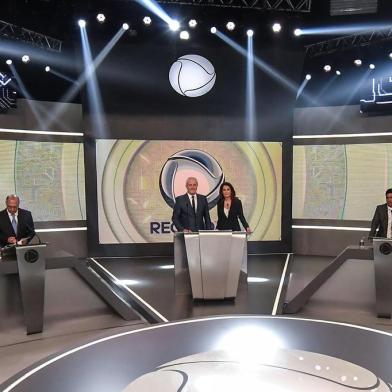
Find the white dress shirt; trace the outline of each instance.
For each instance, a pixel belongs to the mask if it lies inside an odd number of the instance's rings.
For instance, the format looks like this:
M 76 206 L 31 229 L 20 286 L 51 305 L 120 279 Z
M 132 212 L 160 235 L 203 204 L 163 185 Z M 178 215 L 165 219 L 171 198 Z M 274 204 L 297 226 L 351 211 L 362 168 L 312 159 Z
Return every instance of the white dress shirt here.
M 190 202 L 190 206 L 192 206 L 192 196 L 194 196 L 194 201 L 195 209 L 195 213 L 197 210 L 197 194 L 192 195 L 188 193 L 186 194 L 188 195 Z
M 387 232 L 386 237 L 388 238 L 392 238 L 391 226 L 392 222 L 392 208 L 388 206 L 387 208 L 388 210 L 388 221 Z

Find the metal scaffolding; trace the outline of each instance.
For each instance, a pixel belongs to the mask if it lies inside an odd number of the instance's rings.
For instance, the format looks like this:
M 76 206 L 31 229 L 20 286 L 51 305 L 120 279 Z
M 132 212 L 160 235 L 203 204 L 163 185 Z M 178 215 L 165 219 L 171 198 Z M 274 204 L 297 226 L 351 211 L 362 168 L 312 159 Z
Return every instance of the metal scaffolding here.
M 392 40 L 392 27 L 383 29 L 371 30 L 361 33 L 340 37 L 306 46 L 306 55 L 311 58 L 346 50 L 358 47 L 363 47 L 382 42 Z
M 198 6 L 211 6 L 233 8 L 244 8 L 262 10 L 268 10 L 292 12 L 298 12 L 305 13 L 311 11 L 311 4 L 312 0 L 158 0 L 159 3 L 170 4 L 195 5 Z
M 61 52 L 62 46 L 62 41 L 21 27 L 12 24 L 4 21 L 0 21 L 0 36 L 15 40 L 21 41 L 32 45 L 41 48 L 56 52 Z

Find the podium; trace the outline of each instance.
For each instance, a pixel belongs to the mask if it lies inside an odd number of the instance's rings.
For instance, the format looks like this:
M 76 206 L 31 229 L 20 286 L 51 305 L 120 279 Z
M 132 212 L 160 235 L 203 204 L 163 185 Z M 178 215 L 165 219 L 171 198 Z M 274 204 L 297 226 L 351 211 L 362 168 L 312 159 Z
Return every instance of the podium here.
M 247 273 L 247 232 L 218 231 L 206 231 L 187 233 L 177 232 L 174 237 L 175 284 L 176 294 L 192 294 L 194 299 L 215 299 L 236 298 L 239 280 L 241 270 Z
M 15 246 L 15 253 L 12 258 L 16 260 L 19 277 L 22 303 L 27 334 L 30 334 L 42 332 L 43 328 L 44 301 L 45 281 L 45 270 L 46 266 L 45 255 L 46 244 L 38 244 L 36 245 Z M 8 264 L 8 261 L 3 262 Z
M 392 239 L 382 238 L 373 238 L 373 246 L 375 273 L 376 303 L 377 316 L 381 318 L 391 318 L 392 308 L 392 291 L 391 287 L 392 277 Z

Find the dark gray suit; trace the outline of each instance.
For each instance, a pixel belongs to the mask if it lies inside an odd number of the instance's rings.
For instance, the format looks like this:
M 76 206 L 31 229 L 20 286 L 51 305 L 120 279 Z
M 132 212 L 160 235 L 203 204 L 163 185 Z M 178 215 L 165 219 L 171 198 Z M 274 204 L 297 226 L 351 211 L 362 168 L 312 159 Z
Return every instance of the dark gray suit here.
M 191 203 L 187 194 L 176 197 L 175 207 L 174 205 L 172 220 L 178 231 L 182 231 L 185 229 L 191 230 L 192 232 L 196 232 L 200 230 L 212 229 L 212 224 L 210 218 L 207 200 L 205 196 L 196 194 L 197 199 L 197 203 L 196 214 L 194 212 Z
M 2 247 L 7 245 L 9 243 L 7 241 L 8 237 L 16 237 L 17 241 L 24 238 L 33 238 L 35 234 L 33 219 L 30 211 L 19 208 L 18 211 L 18 215 L 17 236 L 15 233 L 8 215 L 7 209 L 0 211 L 0 246 Z
M 377 206 L 371 225 L 371 229 L 369 235 L 369 237 L 385 237 L 387 236 L 388 224 L 388 218 L 387 203 L 380 205 Z

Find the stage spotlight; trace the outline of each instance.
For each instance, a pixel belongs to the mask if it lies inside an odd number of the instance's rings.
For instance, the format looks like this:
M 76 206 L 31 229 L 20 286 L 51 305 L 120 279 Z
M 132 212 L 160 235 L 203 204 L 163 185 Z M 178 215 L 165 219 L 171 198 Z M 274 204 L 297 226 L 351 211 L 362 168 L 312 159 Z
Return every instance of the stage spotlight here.
M 392 52 L 390 54 L 389 52 L 389 57 L 392 61 Z
M 226 26 L 227 30 L 232 31 L 235 29 L 235 23 L 230 21 L 226 24 Z
M 215 34 L 217 31 L 216 27 L 211 27 L 210 32 L 213 34 Z
M 190 37 L 189 32 L 187 31 L 181 31 L 180 34 L 180 39 L 184 40 L 188 40 Z
M 330 72 L 332 69 L 333 68 L 329 65 L 325 65 L 323 68 L 325 72 Z
M 169 22 L 169 26 L 170 30 L 175 31 L 179 30 L 180 26 L 180 23 L 176 20 L 172 20 Z
M 80 28 L 85 28 L 86 26 L 86 20 L 82 19 L 80 19 L 79 21 L 78 19 L 78 24 Z
M 30 62 L 30 58 L 29 55 L 23 55 L 22 58 L 22 62 L 24 63 L 28 63 Z
M 355 61 L 354 59 L 354 64 L 358 67 L 362 65 L 362 60 L 358 59 L 357 59 Z
M 194 19 L 190 19 L 188 23 L 190 28 L 195 28 L 197 25 L 197 21 Z
M 104 22 L 106 18 L 104 14 L 103 13 L 99 13 L 96 18 L 99 23 L 103 23 Z
M 373 64 L 369 64 L 369 68 L 372 69 L 376 69 L 376 66 Z
M 129 30 L 129 26 L 130 27 L 128 23 L 123 23 L 122 28 L 124 30 Z
M 313 77 L 309 74 L 307 74 L 305 77 L 306 80 L 309 80 Z
M 336 71 L 336 75 L 339 76 L 341 75 L 341 71 L 337 70 Z
M 51 69 L 50 66 L 46 66 L 45 68 L 45 72 L 50 72 Z
M 11 59 L 7 59 L 6 62 L 7 65 L 11 65 L 13 63 Z
M 273 32 L 275 33 L 279 33 L 281 31 L 282 27 L 280 23 L 274 23 L 272 27 Z
M 302 34 L 302 30 L 298 28 L 297 27 L 294 31 L 294 35 L 297 36 L 301 36 Z
M 143 23 L 147 26 L 151 25 L 152 21 L 151 17 L 147 16 L 146 15 L 143 19 Z
M 246 33 L 248 37 L 253 37 L 254 33 L 255 32 L 251 29 L 248 29 Z

